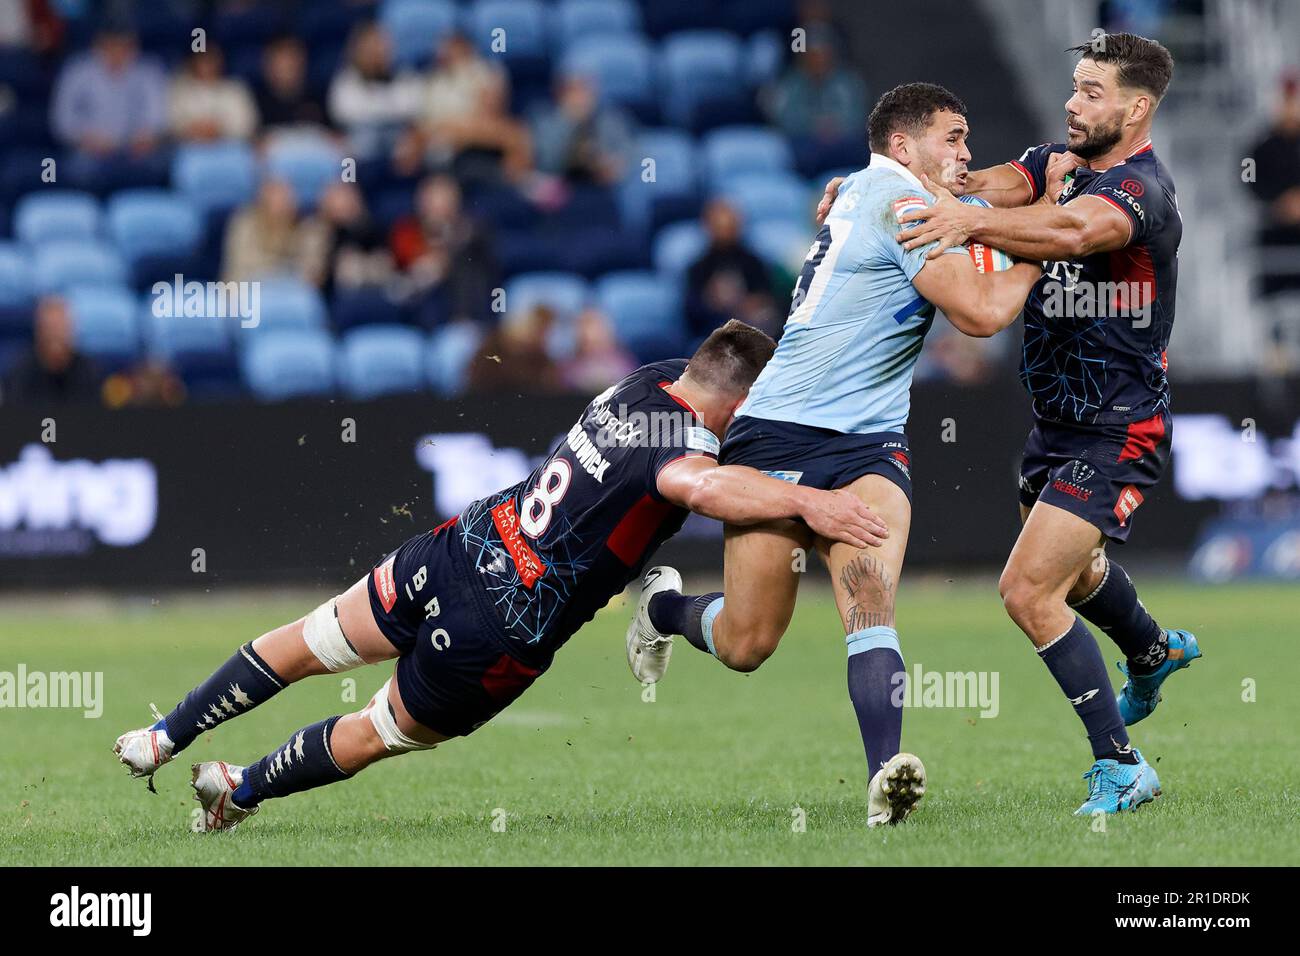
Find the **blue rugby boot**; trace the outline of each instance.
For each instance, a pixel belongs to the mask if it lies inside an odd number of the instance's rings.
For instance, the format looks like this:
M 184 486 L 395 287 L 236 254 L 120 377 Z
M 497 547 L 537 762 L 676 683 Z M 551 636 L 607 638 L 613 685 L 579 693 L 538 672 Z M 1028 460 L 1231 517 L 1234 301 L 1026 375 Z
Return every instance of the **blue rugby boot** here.
M 1197 639 L 1188 630 L 1166 629 L 1168 644 L 1168 657 L 1155 671 L 1146 675 L 1131 675 L 1124 662 L 1117 663 L 1117 667 L 1128 678 L 1117 697 L 1118 708 L 1126 726 L 1130 726 L 1144 719 L 1153 712 L 1161 699 L 1160 688 L 1164 681 L 1173 673 L 1190 665 L 1192 661 L 1202 656 Z
M 1088 799 L 1075 811 L 1075 816 L 1090 816 L 1098 811 L 1109 814 L 1132 810 L 1160 795 L 1160 784 L 1155 771 L 1135 748 L 1138 763 L 1133 765 L 1125 764 L 1109 758 L 1096 761 L 1093 766 L 1083 777 L 1089 784 Z

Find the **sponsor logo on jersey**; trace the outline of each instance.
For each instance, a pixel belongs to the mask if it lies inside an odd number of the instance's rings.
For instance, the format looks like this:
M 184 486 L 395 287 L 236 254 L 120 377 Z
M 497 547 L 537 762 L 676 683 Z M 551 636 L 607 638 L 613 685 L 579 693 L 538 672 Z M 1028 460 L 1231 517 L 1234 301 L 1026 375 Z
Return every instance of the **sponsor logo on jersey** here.
M 567 436 L 567 444 L 574 454 L 577 463 L 590 475 L 597 481 L 603 484 L 603 477 L 610 464 L 602 455 L 594 442 L 588 437 L 580 421 L 572 427 Z
M 891 454 L 889 459 L 909 480 L 911 479 L 910 468 L 910 461 L 908 455 L 901 451 L 896 451 Z
M 1143 502 L 1145 497 L 1131 483 L 1121 491 L 1114 509 L 1114 513 L 1119 520 L 1121 527 L 1125 525 L 1128 519 Z
M 393 609 L 397 598 L 394 576 L 394 570 L 395 556 L 392 556 L 374 570 L 374 581 L 376 592 L 386 613 L 390 613 Z
M 718 439 L 712 432 L 705 428 L 697 426 L 692 426 L 685 429 L 684 443 L 687 448 L 699 450 L 718 455 L 720 448 L 720 443 Z
M 1144 195 L 1144 188 L 1140 181 L 1133 179 L 1127 179 L 1122 182 L 1120 188 L 1135 197 L 1140 197 Z
M 893 208 L 896 219 L 901 220 L 906 213 L 920 209 L 926 208 L 929 204 L 923 197 L 917 196 L 908 196 L 899 198 L 892 203 Z
M 780 470 L 764 470 L 763 474 L 769 477 L 796 484 L 802 479 L 803 471 Z
M 539 578 L 544 575 L 547 569 L 545 565 L 524 539 L 515 507 L 513 498 L 508 498 L 491 509 L 492 520 L 501 538 L 503 544 L 514 563 L 521 581 L 525 587 L 531 589 Z

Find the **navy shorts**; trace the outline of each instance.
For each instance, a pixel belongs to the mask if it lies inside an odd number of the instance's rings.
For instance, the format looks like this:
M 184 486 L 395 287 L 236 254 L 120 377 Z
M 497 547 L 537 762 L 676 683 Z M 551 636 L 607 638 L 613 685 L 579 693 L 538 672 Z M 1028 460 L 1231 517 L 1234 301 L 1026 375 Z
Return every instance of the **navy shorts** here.
M 743 416 L 732 421 L 721 444 L 719 464 L 745 465 L 781 479 L 824 490 L 840 489 L 867 474 L 882 475 L 898 485 L 911 501 L 911 455 L 906 434 L 895 432 L 853 434 L 802 424 Z
M 381 631 L 400 652 L 395 676 L 403 704 L 418 723 L 448 737 L 468 735 L 518 698 L 549 665 L 549 660 L 528 665 L 507 652 L 503 630 L 471 572 L 453 520 L 438 528 L 410 539 L 376 566 L 367 580 L 371 607 Z
M 1110 540 L 1122 543 L 1127 539 L 1135 510 L 1143 503 L 1145 493 L 1161 478 L 1169 459 L 1173 420 L 1164 412 L 1145 420 L 1126 425 L 1081 425 L 1039 420 L 1030 432 L 1023 455 L 1019 481 L 1021 503 L 1028 508 L 1040 500 L 1075 514 L 1098 528 Z

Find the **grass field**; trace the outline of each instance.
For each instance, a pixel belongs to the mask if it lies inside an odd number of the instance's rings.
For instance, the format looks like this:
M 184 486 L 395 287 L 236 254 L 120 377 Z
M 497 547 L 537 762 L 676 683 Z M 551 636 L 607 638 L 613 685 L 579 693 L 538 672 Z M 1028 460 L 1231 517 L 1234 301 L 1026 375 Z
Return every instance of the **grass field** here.
M 1160 774 L 1165 793 L 1155 804 L 1107 822 L 1103 832 L 1070 814 L 1086 792 L 1080 776 L 1090 762 L 1080 725 L 1022 636 L 1006 621 L 991 583 L 904 582 L 898 617 L 908 671 L 987 671 L 999 674 L 999 714 L 981 719 L 976 709 L 913 708 L 906 715 L 903 746 L 923 756 L 931 790 L 908 825 L 868 832 L 865 821 L 865 761 L 845 689 L 843 640 L 828 595 L 808 587 L 781 651 L 754 675 L 737 675 L 679 641 L 671 670 L 650 703 L 625 669 L 622 640 L 627 610 L 616 601 L 562 651 L 550 673 L 510 709 L 472 737 L 377 765 L 353 781 L 268 804 L 235 834 L 192 834 L 188 763 L 199 758 L 249 763 L 306 723 L 360 706 L 343 700 L 344 677 L 314 678 L 204 738 L 157 775 L 158 796 L 128 778 L 109 751 L 116 734 L 147 722 L 149 701 L 165 710 L 239 643 L 312 607 L 313 598 L 206 599 L 0 604 L 0 670 L 104 671 L 104 713 L 96 720 L 71 710 L 0 709 L 0 864 L 353 865 L 384 864 L 942 864 L 1187 865 L 1300 863 L 1300 763 L 1297 745 L 1300 593 L 1289 587 L 1147 584 L 1142 595 L 1159 620 L 1196 630 L 1207 657 L 1171 680 L 1161 709 L 1133 735 Z M 388 675 L 375 666 L 353 673 L 362 703 Z M 1255 701 L 1242 700 L 1247 680 L 1254 681 Z

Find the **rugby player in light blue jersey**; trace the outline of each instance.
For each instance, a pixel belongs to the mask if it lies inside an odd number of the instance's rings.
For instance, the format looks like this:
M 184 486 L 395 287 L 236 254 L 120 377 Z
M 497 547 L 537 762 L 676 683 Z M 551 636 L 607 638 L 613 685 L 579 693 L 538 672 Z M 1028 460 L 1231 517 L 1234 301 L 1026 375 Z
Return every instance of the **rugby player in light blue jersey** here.
M 905 429 L 914 367 L 937 308 L 964 334 L 987 337 L 1013 323 L 1040 272 L 1039 264 L 1017 263 L 1004 271 L 981 273 L 965 247 L 928 260 L 929 245 L 906 251 L 896 240 L 901 215 L 934 202 L 921 177 L 962 193 L 969 159 L 965 106 L 955 95 L 937 85 L 912 82 L 882 96 L 869 116 L 870 164 L 845 180 L 805 260 L 777 352 L 753 385 L 722 445 L 720 461 L 745 464 L 792 482 L 824 489 L 846 489 L 866 502 L 887 524 L 890 536 L 878 547 L 859 548 L 818 539 L 803 522 L 785 520 L 725 529 L 725 594 L 683 595 L 680 576 L 672 568 L 653 568 L 647 573 L 640 604 L 628 632 L 628 660 L 638 680 L 657 681 L 667 665 L 674 633 L 738 671 L 752 671 L 774 652 L 792 617 L 804 556 L 815 545 L 827 563 L 847 642 L 849 694 L 856 712 L 869 765 L 868 825 L 900 822 L 924 792 L 925 769 L 915 755 L 900 753 L 904 668 L 893 613 L 910 523 L 912 463 Z

